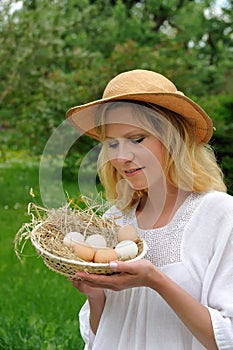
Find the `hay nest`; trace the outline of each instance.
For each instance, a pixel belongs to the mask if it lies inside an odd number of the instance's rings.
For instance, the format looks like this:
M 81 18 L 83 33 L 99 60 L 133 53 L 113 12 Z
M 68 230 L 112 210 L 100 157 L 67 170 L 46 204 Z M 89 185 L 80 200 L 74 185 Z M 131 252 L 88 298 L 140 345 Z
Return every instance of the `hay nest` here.
M 30 222 L 23 225 L 17 233 L 15 237 L 15 252 L 20 260 L 26 243 L 29 239 L 36 250 L 36 251 L 42 258 L 46 266 L 50 269 L 58 273 L 69 277 L 74 276 L 77 271 L 80 270 L 90 273 L 103 274 L 113 274 L 108 263 L 101 263 L 87 262 L 76 257 L 72 249 L 64 245 L 63 241 L 64 237 L 68 232 L 75 231 L 82 233 L 85 239 L 89 236 L 97 233 L 101 235 L 106 239 L 107 247 L 114 248 L 117 243 L 117 234 L 119 227 L 114 220 L 105 218 L 99 213 L 104 207 L 91 206 L 87 201 L 85 209 L 75 208 L 71 208 L 69 204 L 57 209 L 48 210 L 33 203 L 29 203 L 28 211 L 32 218 Z M 145 255 L 145 244 L 143 240 L 139 239 L 137 243 L 138 247 L 138 256 L 131 260 L 137 260 L 141 258 Z

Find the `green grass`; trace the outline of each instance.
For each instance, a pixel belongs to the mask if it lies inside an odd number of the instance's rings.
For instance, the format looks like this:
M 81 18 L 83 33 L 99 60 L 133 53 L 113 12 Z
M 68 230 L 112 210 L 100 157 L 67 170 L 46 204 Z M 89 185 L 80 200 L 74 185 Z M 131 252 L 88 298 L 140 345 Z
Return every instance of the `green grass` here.
M 28 242 L 24 254 L 31 255 L 23 258 L 22 264 L 15 255 L 13 242 L 16 233 L 23 224 L 31 219 L 27 214 L 27 205 L 32 199 L 29 194 L 29 189 L 33 188 L 39 203 L 38 164 L 26 159 L 19 162 L 8 160 L 0 165 L 0 282 L 1 286 L 0 293 L 0 350 L 73 350 L 83 350 L 83 342 L 79 334 L 78 311 L 86 298 L 72 287 L 71 283 L 63 276 L 50 271 L 44 264 L 42 260 L 36 256 L 34 250 Z M 67 189 L 75 191 L 72 184 L 66 183 Z

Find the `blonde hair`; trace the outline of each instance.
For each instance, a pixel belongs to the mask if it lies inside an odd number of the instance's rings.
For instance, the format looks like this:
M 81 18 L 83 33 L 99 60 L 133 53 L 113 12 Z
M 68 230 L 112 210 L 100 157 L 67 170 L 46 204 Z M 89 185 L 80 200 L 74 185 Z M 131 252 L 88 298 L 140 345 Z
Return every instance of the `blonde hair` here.
M 223 174 L 217 163 L 214 152 L 210 145 L 195 141 L 195 127 L 190 125 L 186 119 L 174 112 L 152 104 L 134 101 L 117 101 L 103 104 L 99 106 L 96 115 L 96 121 L 98 126 L 96 130 L 103 144 L 99 157 L 98 164 L 98 171 L 100 180 L 105 189 L 107 200 L 115 202 L 115 205 L 122 210 L 131 208 L 135 205 L 146 190 L 139 191 L 133 190 L 112 165 L 108 158 L 108 152 L 104 142 L 105 138 L 105 125 L 106 113 L 114 108 L 118 108 L 124 106 L 130 106 L 137 126 L 142 128 L 157 137 L 161 142 L 163 146 L 163 155 L 162 168 L 167 181 L 175 187 L 185 191 L 200 192 L 215 190 L 226 192 L 226 187 L 223 180 Z

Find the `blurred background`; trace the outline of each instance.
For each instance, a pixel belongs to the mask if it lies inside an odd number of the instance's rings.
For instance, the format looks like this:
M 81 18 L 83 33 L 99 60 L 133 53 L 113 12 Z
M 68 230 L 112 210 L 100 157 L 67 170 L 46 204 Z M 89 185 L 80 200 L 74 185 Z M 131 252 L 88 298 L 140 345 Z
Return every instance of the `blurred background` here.
M 1 289 L 0 320 L 0 350 L 59 349 L 68 350 L 84 348 L 78 329 L 77 313 L 84 300 L 83 296 L 74 291 L 67 279 L 48 270 L 38 258 L 28 257 L 19 262 L 14 253 L 14 236 L 23 223 L 30 220 L 27 214 L 27 205 L 32 199 L 29 194 L 32 187 L 36 202 L 40 203 L 39 163 L 47 141 L 55 130 L 64 120 L 66 110 L 73 106 L 100 98 L 107 81 L 123 71 L 137 68 L 154 70 L 163 74 L 175 82 L 178 88 L 201 105 L 212 118 L 216 129 L 210 142 L 215 150 L 218 160 L 224 172 L 229 194 L 233 194 L 233 114 L 232 28 L 233 16 L 233 0 L 144 0 L 139 1 L 105 0 L 34 0 L 14 1 L 0 0 L 0 230 L 1 253 L 0 276 Z M 70 148 L 64 164 L 62 177 L 64 192 L 75 198 L 80 194 L 76 184 L 78 169 L 86 153 L 95 146 L 95 141 L 82 137 Z M 93 160 L 90 156 L 85 168 L 91 173 L 93 168 Z M 30 246 L 26 248 L 27 255 L 35 255 Z

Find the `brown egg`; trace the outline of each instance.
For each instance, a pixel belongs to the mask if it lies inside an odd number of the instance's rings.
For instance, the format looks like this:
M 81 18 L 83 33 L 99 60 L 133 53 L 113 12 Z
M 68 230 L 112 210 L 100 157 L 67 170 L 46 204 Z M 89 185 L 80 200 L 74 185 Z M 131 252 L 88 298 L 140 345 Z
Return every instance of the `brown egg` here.
M 111 261 L 118 259 L 118 255 L 117 253 L 114 249 L 110 248 L 107 248 L 103 249 L 99 249 L 95 252 L 94 261 L 96 263 L 109 263 Z
M 74 252 L 77 257 L 78 258 L 88 262 L 91 262 L 93 260 L 94 256 L 94 250 L 90 245 L 86 244 L 74 244 L 73 247 Z
M 118 242 L 120 242 L 126 240 L 137 241 L 139 237 L 136 229 L 133 225 L 129 224 L 127 224 L 121 227 L 120 228 L 118 232 Z

